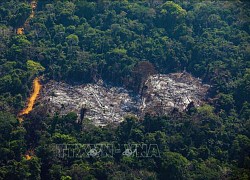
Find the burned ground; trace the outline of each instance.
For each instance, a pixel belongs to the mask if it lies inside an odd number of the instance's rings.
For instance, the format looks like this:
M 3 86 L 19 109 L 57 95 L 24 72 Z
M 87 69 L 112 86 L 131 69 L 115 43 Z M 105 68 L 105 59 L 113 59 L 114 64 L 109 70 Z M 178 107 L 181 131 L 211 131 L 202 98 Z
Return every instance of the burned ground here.
M 118 123 L 122 121 L 124 116 L 128 114 L 132 114 L 138 117 L 142 116 L 147 112 L 160 115 L 167 114 L 174 110 L 183 111 L 187 108 L 190 103 L 196 106 L 200 106 L 205 100 L 209 86 L 202 84 L 200 80 L 193 77 L 187 73 L 174 73 L 166 75 L 162 74 L 151 75 L 147 80 L 144 85 L 142 93 L 140 95 L 136 95 L 124 88 L 120 87 L 112 87 L 105 84 L 101 81 L 95 84 L 87 84 L 75 86 L 60 82 L 51 81 L 44 85 L 39 100 L 40 104 L 46 105 L 47 113 L 51 115 L 58 113 L 64 115 L 70 112 L 76 112 L 79 118 L 89 118 L 95 125 L 104 126 L 111 122 Z

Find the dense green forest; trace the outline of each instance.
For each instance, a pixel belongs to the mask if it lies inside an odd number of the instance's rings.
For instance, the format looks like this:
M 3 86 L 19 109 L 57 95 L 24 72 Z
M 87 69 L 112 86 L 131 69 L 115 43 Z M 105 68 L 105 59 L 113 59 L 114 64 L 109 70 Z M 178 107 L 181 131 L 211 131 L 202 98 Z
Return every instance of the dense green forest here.
M 246 1 L 204 1 L 200 0 L 194 1 L 138 0 L 39 0 L 35 12 L 35 16 L 26 23 L 32 11 L 28 0 L 0 0 L 0 179 L 116 179 L 250 179 L 250 43 L 250 3 Z M 153 66 L 156 73 L 167 73 L 187 71 L 212 86 L 207 104 L 198 108 L 192 108 L 186 112 L 160 117 L 146 115 L 142 121 L 130 115 L 118 127 L 111 124 L 103 128 L 94 126 L 86 119 L 81 124 L 76 121 L 76 114 L 72 112 L 62 117 L 57 115 L 50 117 L 40 112 L 30 113 L 21 124 L 16 116 L 23 108 L 32 88 L 32 80 L 38 76 L 43 76 L 46 81 L 51 79 L 73 83 L 95 83 L 100 78 L 114 85 L 121 86 L 137 91 L 143 75 L 140 64 L 146 61 L 146 67 L 142 67 L 150 70 Z M 158 144 L 160 157 L 154 156 L 147 158 L 132 156 L 121 156 L 82 158 L 58 158 L 54 152 L 54 144 L 88 144 L 103 143 L 124 144 L 135 143 Z M 18 35 L 15 31 L 25 24 L 24 34 Z M 31 158 L 24 157 L 28 151 Z

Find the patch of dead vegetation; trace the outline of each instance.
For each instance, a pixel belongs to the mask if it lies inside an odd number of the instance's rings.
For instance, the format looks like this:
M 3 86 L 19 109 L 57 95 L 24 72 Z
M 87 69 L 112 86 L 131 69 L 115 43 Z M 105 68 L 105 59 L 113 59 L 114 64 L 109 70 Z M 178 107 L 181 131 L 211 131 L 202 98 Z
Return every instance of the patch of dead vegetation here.
M 161 74 L 152 75 L 145 81 L 141 95 L 136 95 L 122 87 L 113 87 L 105 85 L 101 80 L 100 82 L 95 84 L 87 84 L 75 86 L 60 82 L 51 81 L 44 85 L 39 100 L 40 106 L 46 106 L 47 113 L 51 115 L 58 113 L 61 115 L 65 115 L 70 112 L 77 112 L 79 119 L 88 118 L 97 126 L 104 126 L 111 122 L 116 123 L 120 123 L 125 115 L 132 114 L 138 117 L 140 117 L 147 113 L 159 115 L 168 114 L 174 110 L 185 111 L 189 104 L 191 103 L 195 106 L 200 106 L 205 100 L 209 86 L 202 84 L 200 80 L 191 76 L 189 73 L 173 73 L 165 75 Z

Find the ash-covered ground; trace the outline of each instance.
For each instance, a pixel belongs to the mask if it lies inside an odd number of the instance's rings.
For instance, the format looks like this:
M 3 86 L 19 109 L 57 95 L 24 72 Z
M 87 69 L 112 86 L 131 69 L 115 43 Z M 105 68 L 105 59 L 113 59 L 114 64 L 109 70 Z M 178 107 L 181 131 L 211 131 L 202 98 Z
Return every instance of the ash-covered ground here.
M 139 95 L 135 95 L 123 88 L 119 87 L 110 87 L 101 82 L 94 84 L 87 84 L 75 86 L 60 82 L 51 81 L 44 85 L 38 101 L 39 106 L 46 106 L 47 113 L 53 116 L 53 114 L 58 113 L 64 115 L 70 112 L 76 112 L 80 118 L 89 118 L 96 126 L 104 126 L 112 122 L 118 123 L 122 121 L 125 115 L 132 114 L 139 117 L 144 115 L 147 112 L 159 115 L 168 114 L 174 110 L 183 111 L 187 108 L 190 103 L 196 106 L 200 106 L 205 100 L 209 86 L 201 83 L 201 81 L 193 77 L 187 73 L 174 73 L 169 75 L 158 74 L 150 76 L 145 82 L 142 93 Z

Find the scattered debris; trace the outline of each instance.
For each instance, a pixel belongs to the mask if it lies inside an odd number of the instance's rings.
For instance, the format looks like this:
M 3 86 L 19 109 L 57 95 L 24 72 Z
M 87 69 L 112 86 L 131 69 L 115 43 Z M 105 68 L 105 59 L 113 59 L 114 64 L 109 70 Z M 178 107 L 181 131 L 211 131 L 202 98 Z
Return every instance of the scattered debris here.
M 38 98 L 39 104 L 47 107 L 47 113 L 52 115 L 58 113 L 61 115 L 65 115 L 70 112 L 77 112 L 79 119 L 87 118 L 93 121 L 94 124 L 98 126 L 104 126 L 111 122 L 120 123 L 125 115 L 132 114 L 139 117 L 143 116 L 146 112 L 155 112 L 155 114 L 161 115 L 169 113 L 174 110 L 183 111 L 187 108 L 190 103 L 195 106 L 200 106 L 205 100 L 209 85 L 203 85 L 200 80 L 193 77 L 187 73 L 172 73 L 174 74 L 162 75 L 164 74 L 150 75 L 144 85 L 141 97 L 133 95 L 132 92 L 120 87 L 111 87 L 104 84 L 103 83 L 89 84 L 75 86 L 60 82 L 51 81 L 44 85 L 39 100 Z
M 166 112 L 171 112 L 175 110 L 182 111 L 186 110 L 186 109 L 191 102 L 196 107 L 201 105 L 204 100 L 209 87 L 208 85 L 204 85 L 197 79 L 193 77 L 188 73 L 184 72 L 185 73 L 174 73 L 166 75 L 164 74 L 160 74 L 154 75 L 149 77 L 145 84 L 142 99 L 142 112 L 157 112 L 158 115 L 164 114 Z
M 124 116 L 129 113 L 135 114 L 135 115 L 139 113 L 139 100 L 135 100 L 133 96 L 129 95 L 128 91 L 122 88 L 110 87 L 102 85 L 94 84 L 89 84 L 77 86 L 73 86 L 60 82 L 51 81 L 45 85 L 41 93 L 41 97 L 40 102 L 48 107 L 48 113 L 53 114 L 57 112 L 62 115 L 65 115 L 70 112 L 74 112 L 78 113 L 79 119 L 81 114 L 82 109 L 86 109 L 84 113 L 84 117 L 92 120 L 94 124 L 101 126 L 105 125 L 109 122 L 114 122 L 118 123 L 122 121 Z

